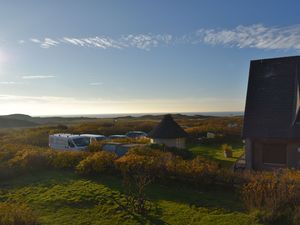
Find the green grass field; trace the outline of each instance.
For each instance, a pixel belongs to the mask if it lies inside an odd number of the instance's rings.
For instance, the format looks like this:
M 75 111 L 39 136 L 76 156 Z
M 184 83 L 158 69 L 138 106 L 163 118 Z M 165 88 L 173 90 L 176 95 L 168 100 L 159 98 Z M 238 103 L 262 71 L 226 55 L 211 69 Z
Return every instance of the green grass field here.
M 190 189 L 186 187 L 178 186 L 167 187 L 160 185 L 152 185 L 148 191 L 148 195 L 151 201 L 155 206 L 149 215 L 145 217 L 128 212 L 120 207 L 119 203 L 124 203 L 125 199 L 120 179 L 112 177 L 99 177 L 96 179 L 89 179 L 81 177 L 71 172 L 39 172 L 41 173 L 28 175 L 5 181 L 0 184 L 0 201 L 24 202 L 30 206 L 38 216 L 41 224 L 73 225 L 78 224 L 84 225 L 91 224 L 181 224 L 226 225 L 248 225 L 257 224 L 254 218 L 243 211 L 242 207 L 236 196 L 236 194 L 228 190 L 219 189 L 201 190 Z
M 225 158 L 224 154 L 221 148 L 221 145 L 213 144 L 198 144 L 196 145 L 192 145 L 188 146 L 188 149 L 194 153 L 195 155 L 199 155 L 207 158 L 213 160 L 217 161 L 217 162 L 226 167 L 229 167 L 233 165 L 239 157 L 243 155 L 244 151 L 242 146 L 238 144 L 234 145 L 232 145 L 233 149 L 233 157 L 231 158 Z

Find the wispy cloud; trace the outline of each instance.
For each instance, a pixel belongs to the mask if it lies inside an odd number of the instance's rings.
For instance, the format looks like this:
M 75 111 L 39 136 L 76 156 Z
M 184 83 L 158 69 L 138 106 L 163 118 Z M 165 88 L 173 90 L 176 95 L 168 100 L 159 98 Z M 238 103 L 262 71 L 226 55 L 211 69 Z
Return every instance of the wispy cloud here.
M 33 43 L 38 45 L 43 48 L 50 48 L 56 46 L 60 44 L 66 44 L 75 46 L 80 47 L 88 47 L 105 49 L 112 48 L 118 49 L 129 48 L 137 48 L 145 50 L 149 50 L 154 47 L 158 47 L 160 45 L 165 45 L 169 44 L 172 39 L 172 35 L 168 34 L 140 34 L 136 35 L 131 34 L 127 35 L 124 35 L 118 38 L 114 38 L 103 36 L 87 37 L 83 38 L 71 37 L 65 37 L 58 39 L 51 38 L 47 37 L 43 39 L 32 38 L 28 40 Z
M 90 83 L 89 84 L 89 85 L 94 86 L 99 86 L 104 84 L 101 82 L 92 82 Z
M 23 78 L 21 79 L 47 79 L 54 78 L 57 76 L 51 75 L 26 75 L 21 77 Z
M 41 41 L 40 40 L 35 38 L 28 39 L 32 42 L 35 43 L 41 43 Z
M 196 32 L 196 36 L 199 36 L 198 42 L 205 43 L 211 45 L 221 45 L 233 47 L 244 48 L 271 49 L 300 49 L 300 25 L 291 26 L 285 27 L 268 27 L 261 24 L 254 24 L 256 25 L 245 26 L 241 25 L 236 27 L 232 29 L 201 29 Z
M 34 38 L 30 38 L 32 39 L 28 39 L 32 42 L 40 45 L 40 47 L 44 48 L 48 48 L 56 46 L 59 44 L 60 44 L 60 42 L 55 40 L 51 38 L 46 38 L 39 40 L 41 39 Z
M 123 46 L 128 47 L 130 46 L 145 50 L 149 50 L 154 47 L 158 47 L 160 43 L 161 44 L 168 44 L 170 43 L 172 39 L 172 35 L 168 34 L 164 34 L 162 35 L 158 34 L 158 35 L 145 34 L 141 34 L 139 35 L 131 35 L 123 36 L 120 40 L 120 44 L 121 42 Z
M 115 49 L 136 48 L 149 51 L 153 48 L 161 46 L 200 44 L 206 44 L 216 46 L 216 45 L 243 48 L 272 49 L 300 49 L 300 24 L 298 25 L 281 27 L 271 26 L 266 26 L 262 24 L 247 25 L 249 26 L 239 25 L 230 29 L 225 28 L 211 29 L 206 27 L 190 33 L 177 36 L 170 34 L 127 34 L 116 38 L 107 36 L 83 37 L 73 37 L 51 38 L 47 37 L 42 39 L 34 38 L 29 39 L 30 42 L 38 45 L 43 48 L 49 48 L 63 44 L 72 46 L 92 48 L 107 49 L 111 48 Z
M 97 37 L 79 38 L 75 38 L 65 37 L 61 40 L 60 40 L 61 42 L 77 46 L 82 47 L 90 47 L 106 49 L 109 48 L 118 48 L 118 49 L 122 48 L 121 43 L 120 43 L 117 41 L 107 37 L 101 37 L 95 36 Z

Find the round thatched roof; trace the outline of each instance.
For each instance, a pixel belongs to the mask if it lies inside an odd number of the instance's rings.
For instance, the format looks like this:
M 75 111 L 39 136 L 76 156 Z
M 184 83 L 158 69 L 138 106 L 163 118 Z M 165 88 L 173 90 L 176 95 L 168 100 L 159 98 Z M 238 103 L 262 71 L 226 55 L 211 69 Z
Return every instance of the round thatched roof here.
M 175 122 L 170 114 L 166 114 L 168 115 L 165 115 L 160 123 L 150 132 L 148 136 L 151 138 L 163 138 L 167 139 L 178 138 L 187 137 L 187 133 Z

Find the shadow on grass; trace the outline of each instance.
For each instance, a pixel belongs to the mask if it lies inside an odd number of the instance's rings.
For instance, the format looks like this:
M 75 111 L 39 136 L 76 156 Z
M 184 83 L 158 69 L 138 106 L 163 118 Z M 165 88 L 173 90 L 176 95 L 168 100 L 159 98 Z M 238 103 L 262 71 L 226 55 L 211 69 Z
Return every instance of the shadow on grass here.
M 238 200 L 236 195 L 233 190 L 226 190 L 216 187 L 209 187 L 205 189 L 200 189 L 190 188 L 184 185 L 178 186 L 174 184 L 165 185 L 153 184 L 147 189 L 147 194 L 152 202 L 157 203 L 161 201 L 168 201 L 186 204 L 192 207 L 202 207 L 216 209 L 222 209 L 226 211 L 244 211 Z M 9 187 L 14 188 L 21 187 L 36 186 L 51 187 L 55 185 L 67 185 L 75 181 L 80 180 L 90 181 L 101 184 L 110 189 L 119 193 L 124 194 L 124 189 L 122 186 L 122 181 L 120 177 L 107 176 L 91 177 L 83 177 L 71 172 L 50 171 L 46 172 L 41 172 L 27 175 L 7 181 L 3 184 L 5 189 Z M 155 224 L 164 224 L 164 221 L 159 219 L 160 212 L 159 207 L 155 212 L 155 214 L 150 214 L 147 216 L 143 217 L 136 215 L 132 215 L 135 219 L 144 224 L 145 219 Z M 96 204 L 85 204 L 85 207 L 92 207 Z M 78 205 L 73 205 L 70 207 L 84 207 L 80 204 Z

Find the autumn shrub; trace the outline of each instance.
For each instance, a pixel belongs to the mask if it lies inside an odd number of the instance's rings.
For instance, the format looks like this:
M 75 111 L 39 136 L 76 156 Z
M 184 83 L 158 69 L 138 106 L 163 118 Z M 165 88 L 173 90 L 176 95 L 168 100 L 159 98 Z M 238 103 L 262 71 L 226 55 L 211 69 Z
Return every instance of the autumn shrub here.
M 126 195 L 127 206 L 128 210 L 144 215 L 148 213 L 151 209 L 151 203 L 146 195 L 146 190 L 147 186 L 153 182 L 156 178 L 160 178 L 164 176 L 165 167 L 167 159 L 173 156 L 169 153 L 165 153 L 158 150 L 154 150 L 149 147 L 138 147 L 131 150 L 124 156 L 120 158 L 115 161 L 116 166 L 121 172 L 123 176 L 123 184 Z
M 0 146 L 0 162 L 3 163 L 7 162 L 9 160 L 14 157 L 17 152 L 22 149 L 28 147 L 28 146 L 21 145 L 17 144 L 5 144 Z
M 76 167 L 76 171 L 81 174 L 96 174 L 111 173 L 115 172 L 114 160 L 117 158 L 116 154 L 102 151 L 101 152 L 97 152 L 90 155 L 86 158 L 79 162 L 79 163 Z
M 46 150 L 42 148 L 41 149 L 37 148 L 29 148 L 31 147 L 24 149 L 17 152 L 13 158 L 8 161 L 8 165 L 12 168 L 17 169 L 24 171 L 29 171 L 27 170 L 34 171 L 32 170 L 40 171 L 38 170 L 49 168 L 51 165 L 52 160 L 55 156 L 55 152 L 51 150 Z
M 222 144 L 221 148 L 223 152 L 225 157 L 231 158 L 232 156 L 232 146 L 228 144 Z
M 102 148 L 105 143 L 105 141 L 93 141 L 89 144 L 88 149 L 90 152 L 95 152 L 102 151 Z
M 218 173 L 219 168 L 217 163 L 216 163 L 199 156 L 192 160 L 184 160 L 179 157 L 174 158 L 167 162 L 166 169 L 168 173 L 168 177 L 170 177 L 178 181 L 189 184 L 198 185 L 206 185 L 215 183 Z
M 280 224 L 284 222 L 284 224 L 293 224 L 293 219 L 299 212 L 297 207 L 300 206 L 300 173 L 292 170 L 280 170 L 272 172 L 262 172 L 252 173 L 249 177 L 249 181 L 242 187 L 241 192 L 241 196 L 244 203 L 247 209 L 251 211 L 255 211 L 260 212 L 256 215 L 262 222 L 269 224 Z
M 79 163 L 81 161 L 86 158 L 89 154 L 88 152 L 76 151 L 59 151 L 61 152 L 56 152 L 52 155 L 50 164 L 51 164 L 52 167 L 58 169 L 74 169 Z
M 9 135 L 5 137 L 4 142 L 7 143 L 11 143 L 27 145 L 32 145 L 37 146 L 44 147 L 48 146 L 48 141 L 49 129 L 51 128 L 46 127 L 43 127 L 39 128 L 33 128 L 24 130 L 16 131 Z
M 28 206 L 24 204 L 8 203 L 4 202 L 0 203 L 0 225 L 38 225 L 39 223 L 37 219 L 37 217 Z
M 156 149 L 152 149 L 148 146 L 141 146 L 132 149 L 125 155 L 117 160 L 116 161 L 116 165 L 119 170 L 124 173 L 147 173 L 157 177 L 165 175 L 167 161 L 174 157 L 171 153 L 163 152 Z

